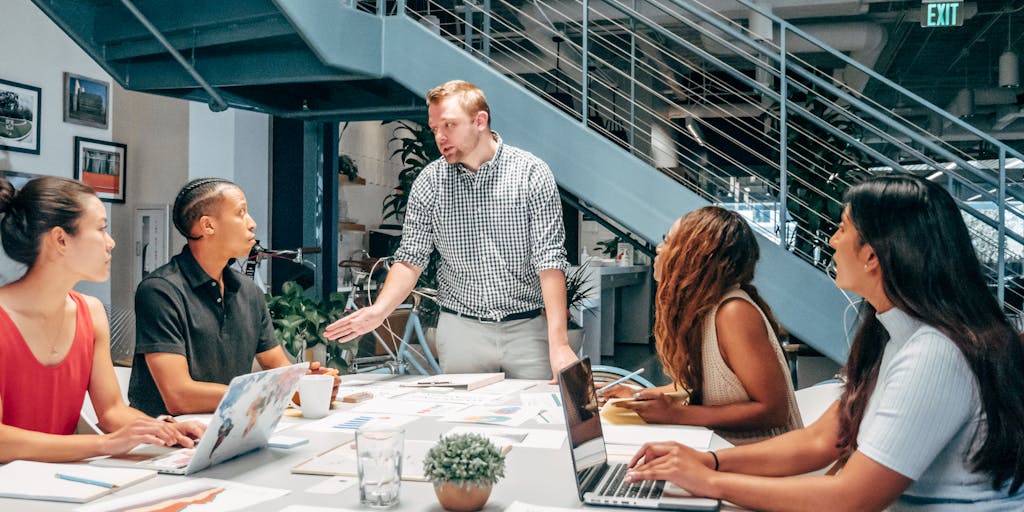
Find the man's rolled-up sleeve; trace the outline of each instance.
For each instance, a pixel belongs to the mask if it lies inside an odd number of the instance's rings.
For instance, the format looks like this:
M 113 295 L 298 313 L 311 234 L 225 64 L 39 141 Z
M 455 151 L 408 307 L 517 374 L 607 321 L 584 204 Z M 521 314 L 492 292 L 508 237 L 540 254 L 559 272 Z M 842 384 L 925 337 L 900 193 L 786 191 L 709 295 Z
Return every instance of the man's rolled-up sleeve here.
M 393 256 L 395 261 L 407 263 L 421 269 L 426 268 L 433 249 L 433 210 L 436 206 L 436 200 L 430 173 L 432 167 L 428 166 L 420 174 L 414 183 L 407 203 L 400 247 Z
M 540 162 L 531 170 L 529 198 L 529 218 L 531 263 L 536 272 L 551 269 L 566 270 L 568 266 L 565 248 L 565 233 L 563 221 L 560 196 L 552 173 L 546 164 Z

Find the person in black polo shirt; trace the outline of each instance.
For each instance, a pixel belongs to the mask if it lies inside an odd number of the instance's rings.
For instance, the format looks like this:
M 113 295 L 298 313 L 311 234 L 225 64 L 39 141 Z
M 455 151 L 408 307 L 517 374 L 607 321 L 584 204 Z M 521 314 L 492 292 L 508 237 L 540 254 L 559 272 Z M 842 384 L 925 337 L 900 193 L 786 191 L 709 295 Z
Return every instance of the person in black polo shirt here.
M 173 208 L 173 221 L 178 231 L 188 239 L 187 245 L 168 263 L 149 274 L 139 285 L 134 299 L 137 321 L 135 357 L 129 388 L 129 398 L 131 405 L 151 415 L 205 413 L 215 410 L 232 378 L 250 372 L 254 356 L 265 370 L 291 364 L 275 338 L 270 316 L 263 294 L 252 280 L 227 265 L 234 259 L 247 257 L 255 241 L 255 223 L 249 214 L 245 195 L 233 182 L 217 178 L 201 178 L 189 182 L 177 195 Z M 313 363 L 311 371 L 317 373 L 335 372 Z

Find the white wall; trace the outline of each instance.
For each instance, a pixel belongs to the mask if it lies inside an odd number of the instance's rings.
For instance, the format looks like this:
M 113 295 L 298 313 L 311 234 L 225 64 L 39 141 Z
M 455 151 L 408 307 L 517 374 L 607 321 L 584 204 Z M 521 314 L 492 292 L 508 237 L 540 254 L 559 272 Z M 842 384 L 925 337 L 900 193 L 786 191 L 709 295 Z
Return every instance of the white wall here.
M 73 137 L 79 136 L 125 143 L 127 147 L 126 204 L 107 204 L 111 233 L 117 243 L 113 257 L 111 279 L 108 283 L 83 283 L 79 289 L 117 307 L 133 306 L 135 263 L 134 215 L 136 207 L 172 204 L 177 191 L 192 177 L 219 176 L 238 182 L 247 193 L 260 238 L 266 240 L 269 180 L 269 121 L 266 115 L 231 110 L 214 114 L 206 105 L 123 90 L 89 57 L 29 0 L 2 0 L 0 11 L 0 47 L 19 49 L 0 53 L 0 78 L 39 87 L 42 91 L 40 156 L 0 150 L 0 170 L 73 177 Z M 62 122 L 61 90 L 65 71 L 111 82 L 110 128 L 105 130 Z M 168 227 L 172 234 L 168 254 L 176 254 L 185 242 L 174 230 L 169 218 Z
M 41 88 L 40 129 L 40 155 L 0 150 L 0 170 L 6 170 L 71 178 L 73 174 L 73 138 L 78 136 L 111 141 L 112 128 L 102 129 L 63 122 L 63 106 L 62 102 L 63 72 L 70 72 L 113 83 L 110 77 L 29 0 L 4 0 L 0 13 L 0 47 L 10 50 L 0 53 L 0 78 Z M 97 296 L 106 302 L 110 300 L 110 283 L 84 283 L 78 288 L 85 293 Z M 114 108 L 120 100 L 117 89 L 112 87 L 109 108 Z M 108 216 L 115 215 L 119 205 L 108 205 Z
M 340 221 L 364 225 L 368 229 L 379 227 L 382 221 L 382 204 L 385 197 L 390 194 L 398 182 L 398 175 L 403 166 L 398 157 L 391 158 L 392 151 L 397 148 L 396 144 L 389 144 L 394 130 L 399 125 L 395 123 L 382 124 L 378 121 L 340 123 L 339 155 L 347 155 L 352 158 L 358 169 L 360 177 L 366 180 L 366 185 L 354 185 L 346 183 L 343 177 L 339 178 L 340 187 L 338 193 Z M 338 260 L 352 259 L 360 249 L 367 249 L 368 235 L 366 231 L 344 231 L 339 231 Z M 348 285 L 351 277 L 348 270 L 339 268 L 339 285 Z M 398 222 L 392 218 L 386 222 L 393 224 Z
M 127 144 L 129 176 L 126 185 L 126 204 L 115 206 L 111 224 L 111 233 L 118 245 L 114 252 L 112 268 L 119 269 L 111 274 L 111 301 L 115 307 L 130 308 L 134 305 L 135 276 L 140 264 L 134 223 L 135 209 L 141 207 L 171 206 L 175 194 L 188 180 L 189 128 L 189 114 L 188 103 L 182 100 L 128 91 L 116 87 L 120 101 L 116 105 L 114 111 L 114 139 Z M 184 239 L 174 230 L 172 222 L 168 217 L 167 231 L 171 234 L 168 249 L 168 256 L 176 254 L 184 244 Z
M 188 136 L 189 141 L 188 162 L 188 180 L 205 177 L 220 177 L 237 183 L 246 195 L 250 213 L 257 225 L 257 237 L 265 247 L 269 247 L 269 229 L 270 117 L 264 114 L 232 109 L 221 112 L 212 112 L 206 104 L 192 102 L 188 104 L 189 111 Z M 267 268 L 264 264 L 260 269 L 260 275 L 263 282 L 267 280 Z

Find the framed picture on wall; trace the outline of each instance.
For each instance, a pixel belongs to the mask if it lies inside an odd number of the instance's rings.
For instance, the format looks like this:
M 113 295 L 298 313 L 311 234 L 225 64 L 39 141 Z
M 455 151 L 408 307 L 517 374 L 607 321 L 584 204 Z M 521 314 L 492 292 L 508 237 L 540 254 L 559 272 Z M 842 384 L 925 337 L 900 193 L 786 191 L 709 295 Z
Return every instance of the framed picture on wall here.
M 73 123 L 105 129 L 108 127 L 109 113 L 109 96 L 110 86 L 108 82 L 67 72 L 63 74 L 64 79 L 63 100 L 63 122 Z
M 41 92 L 40 88 L 0 79 L 0 151 L 5 150 L 35 154 L 40 154 L 40 124 Z
M 126 154 L 127 150 L 125 144 L 90 139 L 82 137 L 74 137 L 74 144 L 74 178 L 90 186 L 94 189 L 101 200 L 109 202 L 120 203 L 125 203 L 126 167 Z

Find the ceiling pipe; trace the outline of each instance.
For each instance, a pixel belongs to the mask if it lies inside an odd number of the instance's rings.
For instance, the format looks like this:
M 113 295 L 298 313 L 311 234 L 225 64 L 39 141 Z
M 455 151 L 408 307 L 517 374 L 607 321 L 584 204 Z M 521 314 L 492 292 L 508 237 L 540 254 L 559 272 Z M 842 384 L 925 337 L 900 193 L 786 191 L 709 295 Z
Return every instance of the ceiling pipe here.
M 551 40 L 554 35 L 566 36 L 552 27 L 559 23 L 580 23 L 582 19 L 580 4 L 575 0 L 559 0 L 544 3 L 543 9 L 536 0 L 523 7 L 518 19 L 524 27 L 523 31 L 529 41 L 540 49 L 539 55 L 532 55 L 528 59 L 518 55 L 493 55 L 493 61 L 498 69 L 506 73 L 517 74 L 546 72 L 555 69 L 556 46 Z M 773 13 L 786 20 L 861 15 L 867 13 L 869 6 L 861 0 L 779 0 L 771 2 Z M 677 24 L 678 18 L 695 19 L 691 14 L 672 5 L 655 6 L 644 1 L 635 7 L 639 13 L 659 24 Z M 751 10 L 732 0 L 708 0 L 702 3 L 708 10 L 730 19 L 749 19 Z M 562 62 L 573 62 L 575 66 L 563 66 L 561 71 L 579 83 L 581 75 L 580 70 L 567 68 L 580 68 L 579 53 L 572 45 L 562 45 Z M 592 3 L 590 20 L 625 20 L 627 16 L 607 3 Z M 821 37 L 828 43 L 828 34 L 813 34 Z
M 871 22 L 855 21 L 854 22 L 810 23 L 796 26 L 801 30 L 823 42 L 837 51 L 848 52 L 850 57 L 869 69 L 873 68 L 886 44 L 889 33 L 882 27 Z M 732 39 L 709 24 L 702 22 L 702 28 L 707 31 L 701 35 L 702 45 L 711 53 L 722 55 L 733 54 L 733 50 L 719 42 L 712 34 L 740 47 L 745 45 Z M 852 66 L 847 66 L 838 70 L 834 77 L 855 91 L 862 92 L 868 81 L 869 76 Z M 803 38 L 789 34 L 786 41 L 787 51 L 792 54 L 811 53 L 824 53 L 821 47 Z M 779 29 L 775 27 L 772 38 L 777 47 L 781 40 Z
M 1017 100 L 1017 93 L 1012 89 L 992 87 L 984 88 L 965 88 L 960 90 L 946 107 L 945 110 L 954 116 L 960 118 L 968 117 L 977 113 L 977 106 L 987 106 L 1014 105 Z M 944 126 L 949 127 L 953 122 L 945 119 Z
M 215 112 L 220 112 L 228 109 L 230 107 L 217 90 L 208 83 L 198 72 L 165 37 L 145 16 L 130 0 L 120 0 L 126 9 L 135 17 L 189 74 L 197 83 L 201 87 L 209 94 L 211 101 L 208 107 Z

